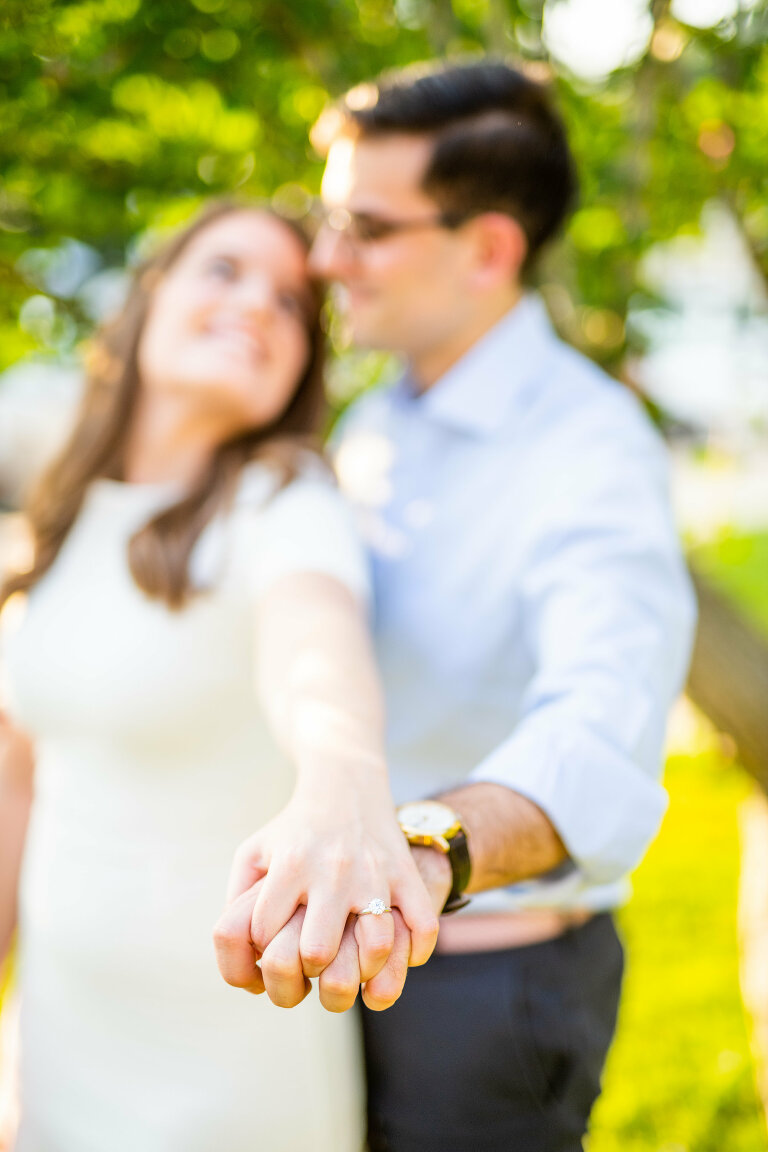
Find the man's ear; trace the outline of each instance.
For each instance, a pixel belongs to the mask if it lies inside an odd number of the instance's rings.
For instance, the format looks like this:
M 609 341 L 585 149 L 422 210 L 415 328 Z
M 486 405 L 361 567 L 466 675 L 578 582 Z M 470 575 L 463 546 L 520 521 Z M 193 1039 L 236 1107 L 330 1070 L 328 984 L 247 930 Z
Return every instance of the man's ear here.
M 472 231 L 474 246 L 474 278 L 477 287 L 488 288 L 519 281 L 528 248 L 526 236 L 520 224 L 512 217 L 500 212 L 486 212 L 468 221 L 468 226 Z

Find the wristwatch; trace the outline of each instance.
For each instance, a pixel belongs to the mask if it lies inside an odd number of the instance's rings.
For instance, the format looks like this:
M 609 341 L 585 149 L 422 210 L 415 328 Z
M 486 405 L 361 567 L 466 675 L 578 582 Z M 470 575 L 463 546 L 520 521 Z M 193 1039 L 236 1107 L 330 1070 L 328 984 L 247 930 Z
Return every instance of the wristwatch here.
M 468 904 L 470 900 L 463 895 L 470 881 L 471 866 L 467 836 L 459 817 L 448 805 L 431 799 L 403 804 L 397 808 L 398 822 L 409 844 L 432 847 L 448 856 L 452 873 L 452 886 L 441 914 L 451 913 Z

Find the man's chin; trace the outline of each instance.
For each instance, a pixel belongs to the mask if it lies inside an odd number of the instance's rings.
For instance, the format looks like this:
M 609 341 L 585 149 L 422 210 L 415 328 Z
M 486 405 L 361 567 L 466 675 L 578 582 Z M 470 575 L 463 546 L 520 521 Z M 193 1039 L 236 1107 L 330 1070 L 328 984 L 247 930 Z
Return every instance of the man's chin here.
M 376 322 L 370 318 L 348 314 L 346 317 L 347 329 L 352 342 L 357 348 L 368 350 L 378 350 L 394 352 L 400 352 L 400 345 L 392 328 L 384 323 Z

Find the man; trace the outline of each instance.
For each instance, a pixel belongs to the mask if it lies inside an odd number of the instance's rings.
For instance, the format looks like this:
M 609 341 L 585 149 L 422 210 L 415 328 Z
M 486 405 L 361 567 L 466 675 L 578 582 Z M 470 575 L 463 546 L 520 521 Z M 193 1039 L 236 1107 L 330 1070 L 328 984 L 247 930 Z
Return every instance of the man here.
M 442 920 L 436 956 L 410 973 L 401 1000 L 385 1013 L 365 1012 L 371 1149 L 406 1152 L 445 1150 L 574 1152 L 581 1144 L 615 1022 L 623 959 L 610 912 L 625 896 L 625 881 L 658 827 L 666 803 L 658 778 L 667 709 L 684 682 L 693 622 L 692 599 L 667 506 L 664 453 L 631 395 L 555 337 L 540 300 L 522 287 L 542 247 L 559 230 L 574 196 L 575 180 L 564 131 L 541 88 L 504 64 L 483 62 L 401 74 L 350 94 L 337 112 L 322 189 L 327 215 L 312 252 L 316 271 L 343 285 L 349 326 L 359 345 L 398 352 L 408 364 L 399 386 L 364 399 L 345 421 L 337 456 L 340 483 L 359 511 L 373 566 L 378 653 L 387 699 L 389 768 L 405 831 L 418 853 L 419 865 L 439 904 L 472 895 L 467 910 Z

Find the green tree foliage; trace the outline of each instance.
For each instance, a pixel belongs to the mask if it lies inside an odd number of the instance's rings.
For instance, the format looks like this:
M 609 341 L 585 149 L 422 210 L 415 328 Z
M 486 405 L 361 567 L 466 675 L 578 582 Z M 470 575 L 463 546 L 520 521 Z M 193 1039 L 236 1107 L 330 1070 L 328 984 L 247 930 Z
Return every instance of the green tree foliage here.
M 626 304 L 638 288 L 637 264 L 652 242 L 697 227 L 701 205 L 720 196 L 736 210 L 759 262 L 768 271 L 768 206 L 765 159 L 768 149 L 768 5 L 763 2 L 710 30 L 689 28 L 670 17 L 667 0 L 653 2 L 654 33 L 643 59 L 591 87 L 549 60 L 541 35 L 544 0 L 143 0 L 4 0 L 0 12 L 0 370 L 30 352 L 69 349 L 86 322 L 75 285 L 55 273 L 62 260 L 61 243 L 71 237 L 88 245 L 106 267 L 123 261 L 131 236 L 184 217 L 203 196 L 236 190 L 260 197 L 298 185 L 316 191 L 321 167 L 308 142 L 308 130 L 322 108 L 343 90 L 387 68 L 445 53 L 490 51 L 527 60 L 543 74 L 552 74 L 582 172 L 582 197 L 565 243 L 552 252 L 543 274 L 556 318 L 568 336 L 599 358 L 614 363 L 624 350 Z

